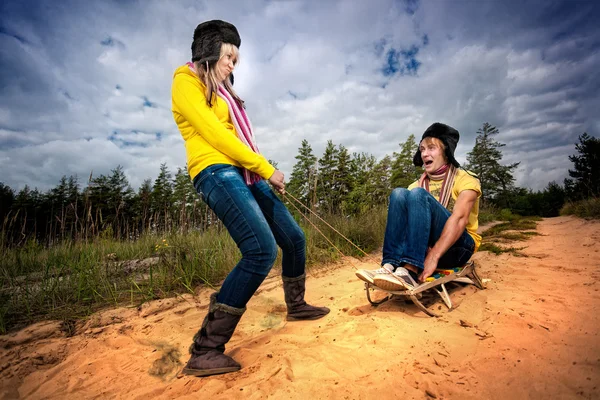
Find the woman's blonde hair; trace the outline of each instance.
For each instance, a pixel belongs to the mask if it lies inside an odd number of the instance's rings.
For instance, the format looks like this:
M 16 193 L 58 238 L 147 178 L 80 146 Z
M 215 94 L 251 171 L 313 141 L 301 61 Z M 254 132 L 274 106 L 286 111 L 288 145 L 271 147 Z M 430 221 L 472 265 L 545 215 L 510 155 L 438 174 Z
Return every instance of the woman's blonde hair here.
M 212 107 L 213 95 L 216 102 L 218 97 L 217 95 L 220 78 L 218 76 L 218 72 L 215 66 L 220 59 L 226 55 L 232 54 L 236 60 L 235 65 L 237 65 L 239 61 L 239 53 L 238 49 L 235 45 L 228 43 L 222 43 L 219 59 L 211 64 L 207 62 L 200 64 L 197 60 L 194 64 L 199 77 L 206 87 L 205 94 L 207 103 L 209 107 Z M 244 102 L 235 92 L 232 86 L 230 79 L 224 79 L 222 83 L 224 87 L 238 103 L 243 108 Z

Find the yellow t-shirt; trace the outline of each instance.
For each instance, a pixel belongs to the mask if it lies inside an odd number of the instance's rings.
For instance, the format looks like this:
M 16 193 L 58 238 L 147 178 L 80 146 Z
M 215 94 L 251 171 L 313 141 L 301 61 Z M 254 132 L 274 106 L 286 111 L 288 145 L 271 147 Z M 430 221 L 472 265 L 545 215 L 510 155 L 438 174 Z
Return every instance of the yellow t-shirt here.
M 451 212 L 460 193 L 465 190 L 474 190 L 477 194 L 477 198 L 470 213 L 466 229 L 469 234 L 473 239 L 475 243 L 475 252 L 479 247 L 483 238 L 477 233 L 478 225 L 479 201 L 482 193 L 480 183 L 478 179 L 470 175 L 465 171 L 459 168 L 457 172 L 452 190 L 452 195 L 447 208 Z M 429 185 L 430 193 L 435 199 L 439 201 L 443 180 L 436 181 L 430 180 Z M 411 190 L 419 186 L 418 181 L 414 181 L 407 189 Z
M 172 87 L 172 113 L 185 142 L 188 172 L 192 179 L 200 172 L 207 167 L 214 164 L 227 164 L 245 168 L 257 174 L 266 179 L 270 178 L 275 169 L 264 156 L 254 152 L 239 139 L 230 117 L 227 104 L 215 95 L 212 102 L 213 106 L 209 107 L 206 102 L 205 86 L 194 72 L 190 70 L 189 65 L 184 65 L 175 70 Z

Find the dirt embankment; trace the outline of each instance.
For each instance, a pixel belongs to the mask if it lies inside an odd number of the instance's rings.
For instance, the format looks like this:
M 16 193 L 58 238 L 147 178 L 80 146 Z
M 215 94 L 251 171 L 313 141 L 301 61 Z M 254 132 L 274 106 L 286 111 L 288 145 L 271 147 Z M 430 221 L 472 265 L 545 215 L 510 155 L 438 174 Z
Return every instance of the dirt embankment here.
M 244 366 L 240 372 L 206 378 L 183 377 L 177 373 L 187 360 L 187 348 L 207 309 L 209 292 L 146 304 L 140 309 L 116 309 L 94 315 L 87 323 L 73 327 L 75 335 L 67 338 L 56 322 L 39 323 L 12 335 L 0 336 L 0 398 L 113 398 L 144 399 L 201 398 L 222 399 L 241 398 L 388 399 L 397 398 L 508 399 L 543 399 L 600 398 L 600 345 L 599 332 L 600 223 L 568 217 L 545 219 L 537 226 L 540 235 L 520 244 L 526 257 L 481 252 L 475 256 L 481 276 L 490 280 L 483 292 L 471 286 L 459 286 L 450 292 L 456 309 L 448 311 L 438 297 L 425 300 L 442 317 L 428 318 L 413 305 L 395 299 L 375 308 L 367 302 L 362 282 L 355 278 L 353 268 L 374 268 L 373 264 L 348 258 L 338 265 L 312 273 L 308 280 L 308 301 L 332 308 L 331 314 L 320 321 L 286 323 L 282 289 L 278 276 L 269 277 L 251 303 L 226 351 Z

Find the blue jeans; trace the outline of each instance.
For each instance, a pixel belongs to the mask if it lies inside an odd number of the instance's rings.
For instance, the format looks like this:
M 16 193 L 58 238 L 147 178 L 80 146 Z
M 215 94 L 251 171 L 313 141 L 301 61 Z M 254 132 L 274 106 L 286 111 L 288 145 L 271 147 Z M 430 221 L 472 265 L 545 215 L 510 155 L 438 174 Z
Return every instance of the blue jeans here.
M 420 269 L 424 269 L 424 261 L 429 247 L 433 247 L 440 237 L 443 229 L 451 213 L 423 188 L 416 188 L 410 191 L 403 188 L 398 188 L 391 191 L 383 249 L 383 257 L 382 264 L 388 263 L 398 267 L 403 263 L 412 264 Z M 475 242 L 465 229 L 459 238 L 438 261 L 438 268 L 447 269 L 458 267 L 466 263 L 474 252 Z
M 215 164 L 204 169 L 194 179 L 194 185 L 203 200 L 213 211 L 222 222 L 241 251 L 242 258 L 227 276 L 217 296 L 217 302 L 238 308 L 243 308 L 268 274 L 277 256 L 277 244 L 282 250 L 282 274 L 287 277 L 297 277 L 305 273 L 305 235 L 285 206 L 265 181 L 262 180 L 250 186 L 246 185 L 241 168 L 225 164 Z

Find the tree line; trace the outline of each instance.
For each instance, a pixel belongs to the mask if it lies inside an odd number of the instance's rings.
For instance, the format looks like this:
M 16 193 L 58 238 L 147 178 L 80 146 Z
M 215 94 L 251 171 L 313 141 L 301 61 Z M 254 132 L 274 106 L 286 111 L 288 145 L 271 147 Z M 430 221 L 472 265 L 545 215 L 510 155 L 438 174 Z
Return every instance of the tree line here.
M 135 193 L 120 165 L 113 169 L 110 175 L 89 176 L 87 187 L 82 190 L 77 176 L 62 177 L 57 186 L 44 193 L 26 186 L 16 193 L 9 187 L 0 182 L 0 220 L 3 224 L 0 233 L 3 244 L 22 245 L 29 240 L 34 240 L 50 245 L 59 240 L 87 240 L 99 237 L 109 237 L 119 239 L 135 239 L 147 232 L 161 232 L 176 229 L 183 231 L 193 228 L 205 228 L 214 217 L 208 208 L 200 201 L 185 169 L 179 168 L 173 177 L 166 164 L 162 164 L 156 180 L 146 179 Z
M 100 237 L 133 240 L 148 232 L 158 232 L 200 230 L 219 224 L 218 220 L 198 197 L 185 168 L 178 168 L 173 176 L 166 164 L 162 164 L 155 180 L 146 179 L 137 191 L 133 190 L 120 165 L 108 175 L 90 176 L 83 190 L 77 176 L 63 176 L 57 186 L 44 193 L 26 186 L 17 192 L 0 182 L 0 237 L 2 245 L 20 246 L 30 240 L 49 245 L 61 240 L 88 240 Z M 420 176 L 423 170 L 414 166 L 411 161 L 419 145 L 414 135 L 409 135 L 406 141 L 399 143 L 398 151 L 379 159 L 365 152 L 350 154 L 345 146 L 329 140 L 321 157 L 316 157 L 307 139 L 301 142 L 286 190 L 306 206 L 323 214 L 338 215 L 360 215 L 372 208 L 386 204 L 391 190 L 397 187 L 406 187 Z M 574 165 L 563 185 L 551 181 L 543 191 L 535 191 L 515 186 L 514 171 L 520 163 L 504 165 L 502 161 L 502 149 L 505 145 L 495 140 L 500 131 L 486 121 L 478 131 L 474 147 L 468 154 L 464 168 L 478 175 L 483 191 L 482 205 L 505 208 L 522 215 L 556 216 L 565 201 L 581 199 L 600 195 L 599 170 L 600 141 L 584 132 L 575 147 L 578 154 L 568 157 Z

